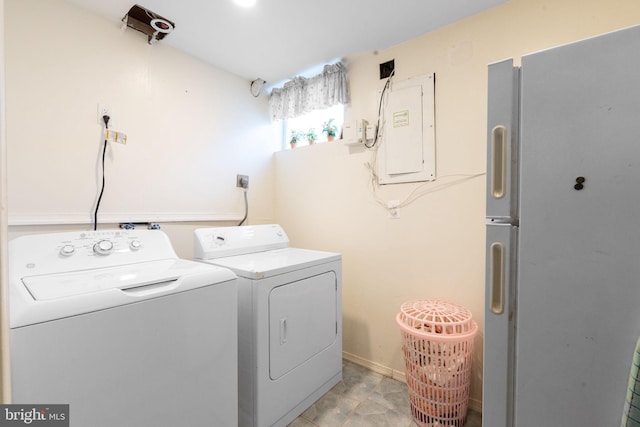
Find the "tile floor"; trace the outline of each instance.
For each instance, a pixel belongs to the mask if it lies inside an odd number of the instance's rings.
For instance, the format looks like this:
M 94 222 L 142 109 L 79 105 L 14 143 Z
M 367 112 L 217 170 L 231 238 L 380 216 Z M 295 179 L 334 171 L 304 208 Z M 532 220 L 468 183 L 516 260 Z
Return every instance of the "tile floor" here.
M 343 380 L 339 383 L 289 425 L 289 427 L 413 427 L 417 426 L 413 419 L 410 409 L 407 388 L 404 383 L 389 378 L 347 361 L 343 361 Z M 481 414 L 469 410 L 465 427 L 482 427 Z

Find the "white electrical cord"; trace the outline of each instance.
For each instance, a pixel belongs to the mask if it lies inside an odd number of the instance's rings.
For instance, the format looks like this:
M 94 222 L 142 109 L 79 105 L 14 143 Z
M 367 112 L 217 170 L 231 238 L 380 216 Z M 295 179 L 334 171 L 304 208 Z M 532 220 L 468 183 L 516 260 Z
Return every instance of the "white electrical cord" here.
M 448 188 L 458 185 L 479 177 L 486 175 L 486 172 L 471 174 L 452 174 L 439 177 L 435 180 L 426 182 L 416 187 L 401 201 L 396 205 L 390 208 L 387 204 L 378 194 L 379 185 L 375 165 L 375 160 L 372 159 L 372 163 L 366 163 L 365 166 L 369 170 L 371 178 L 370 183 L 374 201 L 386 211 L 391 212 L 403 207 L 408 206 L 420 198 L 429 194 L 445 190 Z M 455 177 L 459 178 L 453 181 L 441 183 L 438 181 Z

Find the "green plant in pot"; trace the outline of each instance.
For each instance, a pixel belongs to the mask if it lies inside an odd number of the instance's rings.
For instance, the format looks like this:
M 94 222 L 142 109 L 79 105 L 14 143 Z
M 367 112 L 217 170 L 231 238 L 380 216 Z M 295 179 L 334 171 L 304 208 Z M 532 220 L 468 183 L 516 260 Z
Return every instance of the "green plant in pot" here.
M 300 140 L 304 138 L 305 135 L 303 131 L 296 130 L 292 130 L 291 133 L 290 142 L 291 148 L 295 148 L 297 144 Z
M 317 139 L 317 135 L 315 131 L 315 128 L 311 128 L 307 131 L 306 135 L 306 139 L 308 140 L 309 145 L 313 145 Z
M 337 130 L 337 126 L 333 124 L 334 119 L 330 118 L 328 121 L 323 123 L 323 127 L 322 131 L 326 136 L 327 134 L 327 140 L 332 142 L 336 135 Z

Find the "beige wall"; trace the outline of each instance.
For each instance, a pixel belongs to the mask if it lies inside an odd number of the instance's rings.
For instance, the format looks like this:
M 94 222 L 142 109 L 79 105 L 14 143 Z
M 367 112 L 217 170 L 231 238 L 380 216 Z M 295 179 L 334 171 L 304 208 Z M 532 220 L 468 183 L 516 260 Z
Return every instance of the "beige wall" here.
M 365 163 L 370 161 L 370 151 L 352 151 L 340 143 L 317 145 L 276 154 L 276 218 L 286 229 L 294 245 L 342 252 L 344 265 L 343 287 L 344 349 L 349 356 L 373 367 L 401 377 L 404 370 L 399 331 L 394 320 L 401 303 L 407 300 L 433 298 L 451 301 L 469 307 L 480 327 L 476 343 L 470 404 L 479 407 L 481 399 L 483 310 L 484 294 L 484 241 L 485 177 L 466 180 L 450 175 L 485 173 L 487 64 L 512 56 L 518 64 L 521 55 L 639 23 L 640 3 L 634 0 L 592 1 L 570 0 L 513 0 L 504 5 L 386 50 L 356 54 L 347 57 L 352 98 L 345 119 L 365 118 L 375 122 L 378 105 L 378 64 L 395 58 L 397 81 L 432 72 L 436 72 L 436 140 L 438 181 L 421 186 L 410 184 L 383 187 L 378 194 L 382 200 L 403 199 L 418 187 L 429 193 L 400 211 L 400 219 L 388 219 L 385 211 L 374 203 Z

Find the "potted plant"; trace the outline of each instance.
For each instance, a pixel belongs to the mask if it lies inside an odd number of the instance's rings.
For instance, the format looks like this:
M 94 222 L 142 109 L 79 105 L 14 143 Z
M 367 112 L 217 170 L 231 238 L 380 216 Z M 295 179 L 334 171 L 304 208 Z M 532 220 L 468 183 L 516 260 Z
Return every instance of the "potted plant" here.
M 313 145 L 317 139 L 317 135 L 315 131 L 315 128 L 310 128 L 307 133 L 306 135 L 306 139 L 308 140 L 309 145 Z
M 327 139 L 330 143 L 335 138 L 337 130 L 337 126 L 333 124 L 334 119 L 330 118 L 328 121 L 323 123 L 323 128 L 322 132 L 326 135 L 327 135 Z
M 296 130 L 291 130 L 291 134 L 290 141 L 291 148 L 295 148 L 298 141 L 304 137 L 304 132 Z

